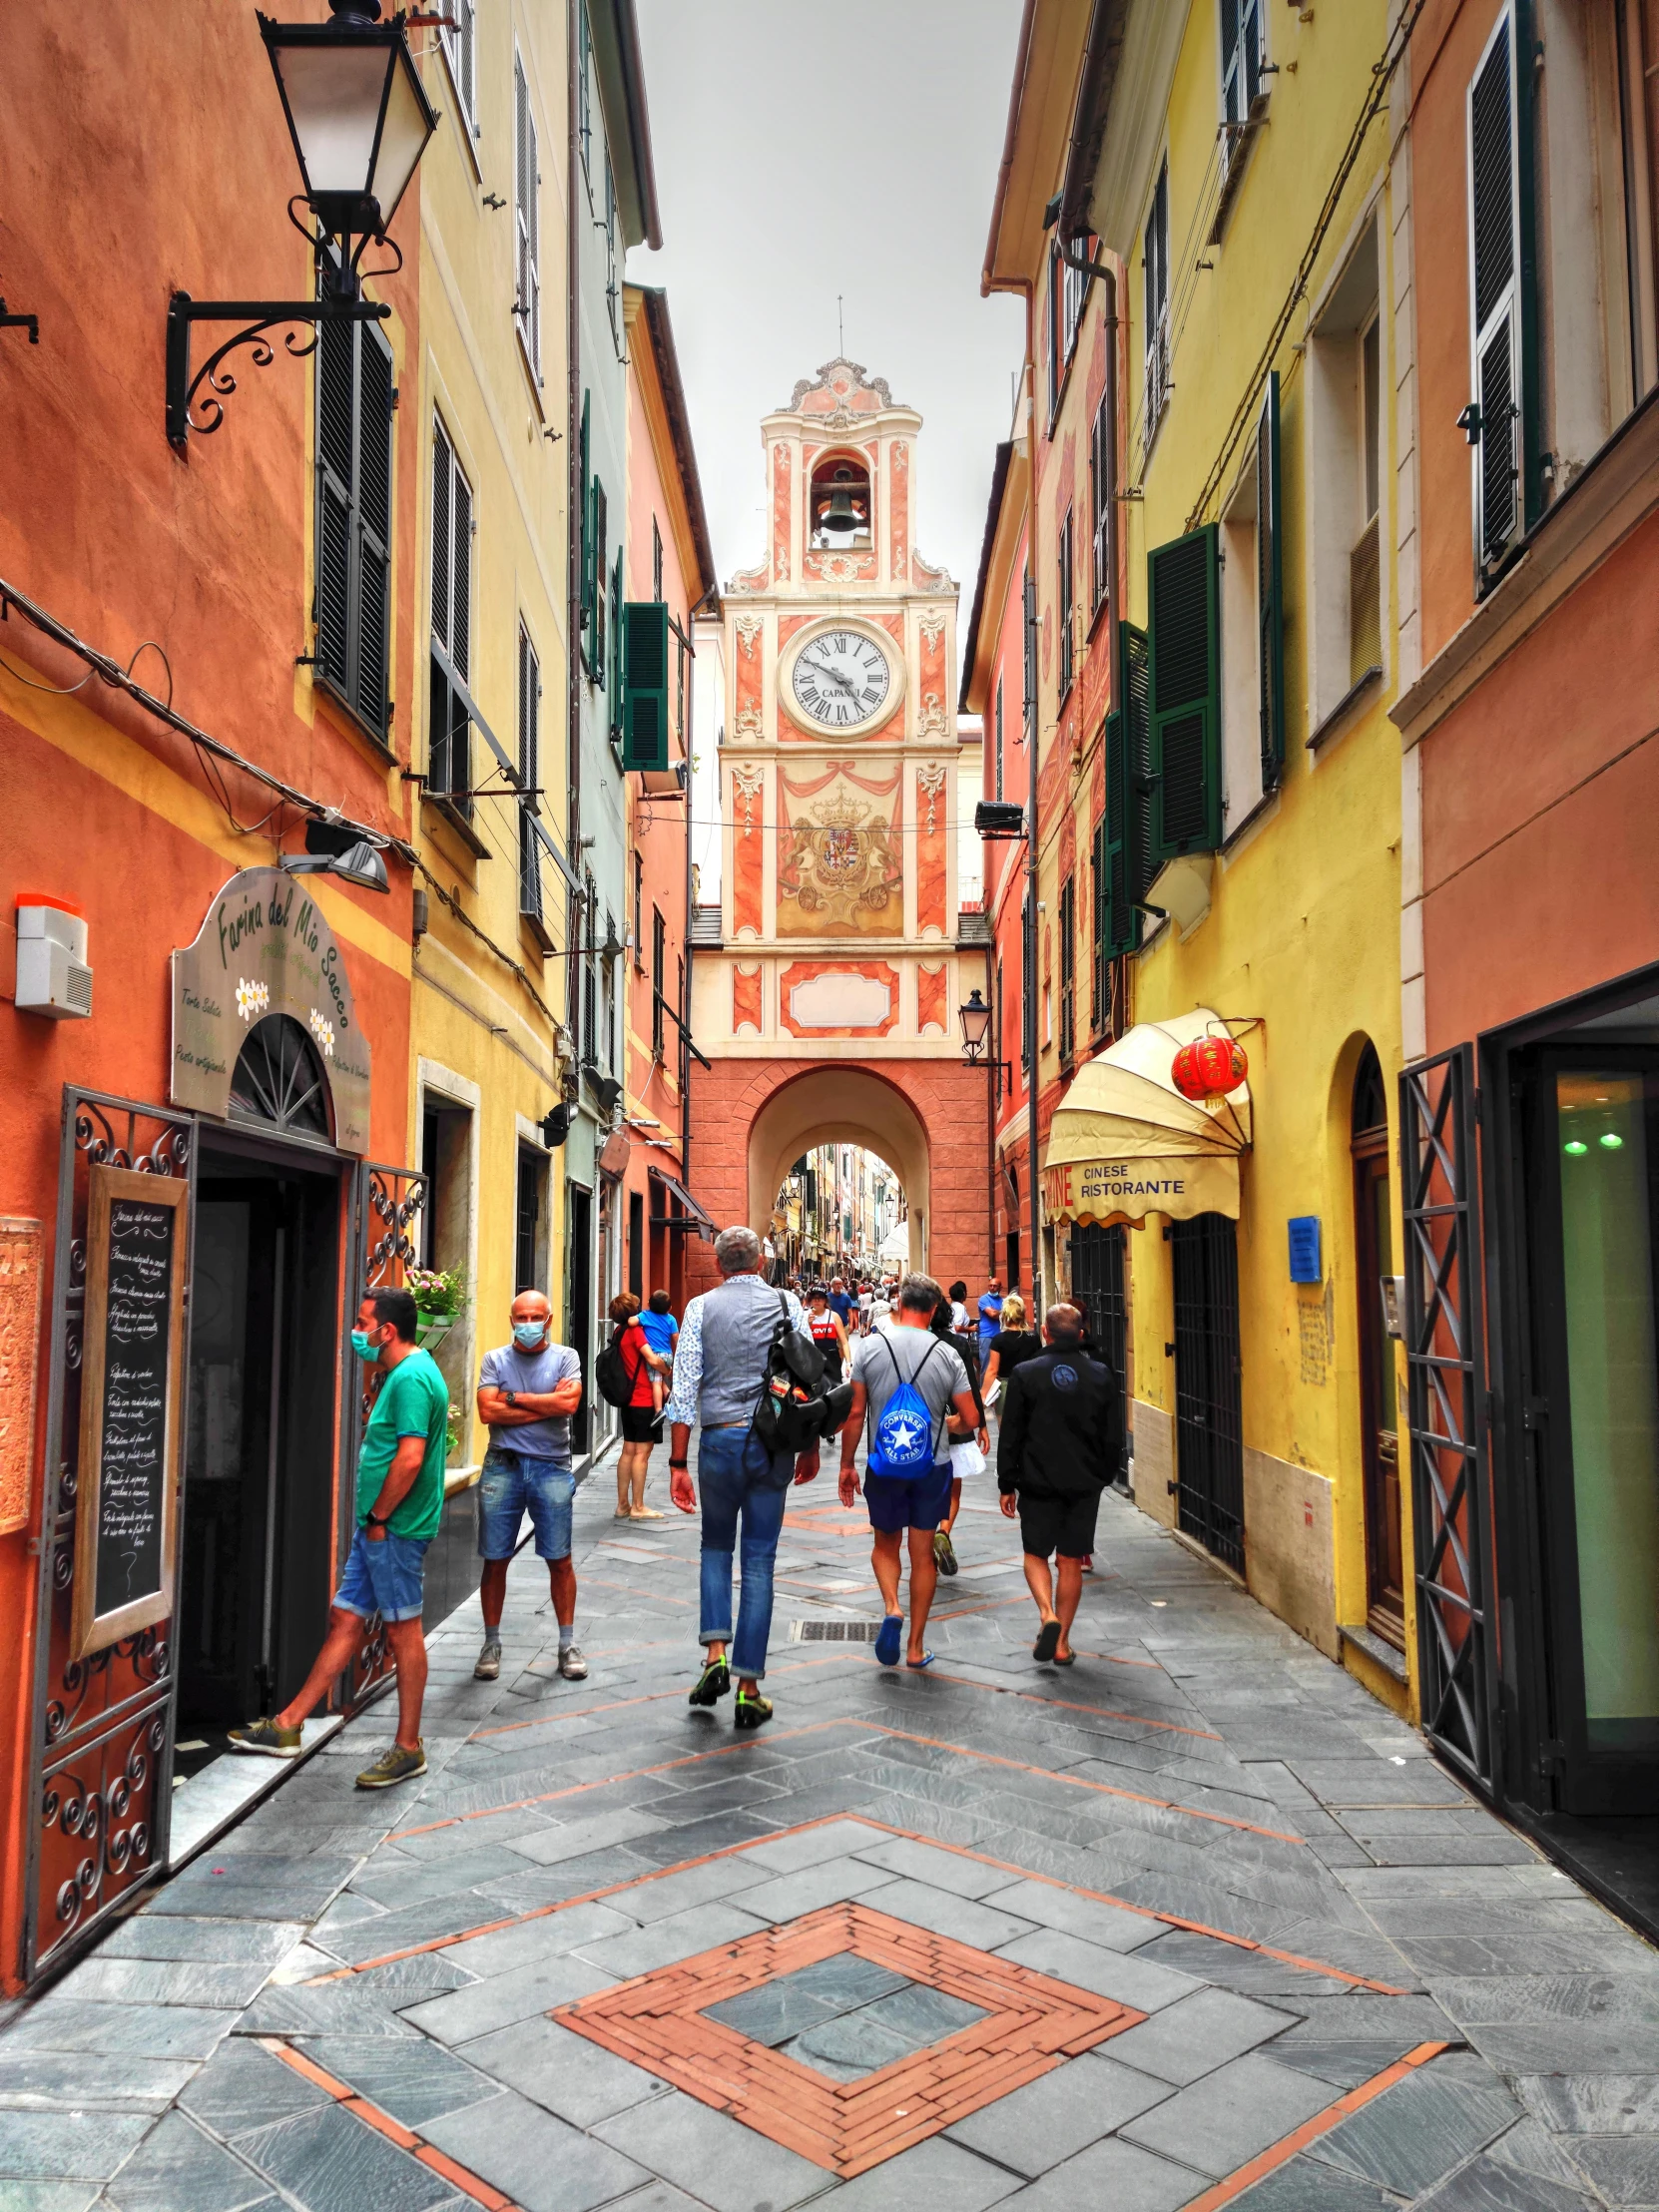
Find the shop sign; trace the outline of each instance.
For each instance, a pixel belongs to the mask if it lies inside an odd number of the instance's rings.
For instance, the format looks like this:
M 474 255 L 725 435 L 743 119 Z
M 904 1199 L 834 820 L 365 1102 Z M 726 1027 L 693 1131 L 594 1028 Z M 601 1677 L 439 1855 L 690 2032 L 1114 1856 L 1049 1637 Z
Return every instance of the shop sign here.
M 343 1151 L 364 1156 L 369 1148 L 371 1049 L 359 1026 L 344 955 L 305 881 L 276 868 L 254 868 L 236 874 L 214 901 L 195 943 L 172 954 L 172 1104 L 228 1119 L 233 1071 L 253 1027 L 271 1015 L 287 1015 L 308 1034 L 322 1064 L 332 1098 L 335 1144 Z
M 1192 1154 L 1113 1161 L 1104 1159 L 1059 1164 L 1042 1170 L 1043 1207 L 1051 1220 L 1081 1222 L 1141 1221 L 1149 1212 L 1184 1220 L 1212 1211 L 1237 1219 L 1239 1212 L 1239 1175 L 1236 1154 Z

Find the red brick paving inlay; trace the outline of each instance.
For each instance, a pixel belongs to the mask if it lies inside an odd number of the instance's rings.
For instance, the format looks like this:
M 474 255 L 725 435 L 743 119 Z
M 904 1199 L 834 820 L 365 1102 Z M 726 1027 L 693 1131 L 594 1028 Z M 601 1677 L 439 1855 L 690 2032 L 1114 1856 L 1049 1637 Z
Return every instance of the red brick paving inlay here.
M 869 2169 L 1144 2018 L 1135 2009 L 848 1902 L 826 1908 L 773 1930 L 721 1946 L 556 2009 L 552 2018 L 846 2180 Z M 703 2014 L 707 2007 L 846 1951 L 977 2006 L 987 2015 L 951 2035 L 850 2083 L 841 2083 Z

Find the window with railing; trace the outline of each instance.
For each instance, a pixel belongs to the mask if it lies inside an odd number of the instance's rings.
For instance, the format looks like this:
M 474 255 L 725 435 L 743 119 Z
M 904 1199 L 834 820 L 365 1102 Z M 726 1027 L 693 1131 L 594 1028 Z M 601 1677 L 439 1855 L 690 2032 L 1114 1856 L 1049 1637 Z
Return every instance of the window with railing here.
M 1063 705 L 1072 688 L 1075 658 L 1075 618 L 1074 533 L 1073 513 L 1068 509 L 1059 531 L 1057 552 L 1058 698 Z
M 1075 1045 L 1076 911 L 1075 876 L 1071 874 L 1061 886 L 1058 904 L 1059 958 L 1059 1050 L 1062 1066 L 1069 1066 L 1074 1059 Z
M 454 808 L 466 818 L 471 815 L 470 730 L 467 690 L 470 680 L 470 574 L 473 506 L 471 489 L 440 419 L 433 422 L 431 632 L 427 792 L 438 799 L 451 795 Z
M 664 988 L 666 968 L 666 922 L 661 910 L 653 907 L 652 976 L 652 1050 L 654 1059 L 660 1061 L 664 1058 L 665 1038 L 665 1009 Z
M 1107 397 L 1103 396 L 1096 410 L 1091 428 L 1089 474 L 1091 510 L 1091 616 L 1098 613 L 1108 598 L 1111 586 L 1111 565 L 1114 446 L 1113 426 L 1109 418 Z
M 1170 389 L 1169 182 L 1167 160 L 1161 169 L 1147 217 L 1143 240 L 1144 308 L 1145 332 L 1143 419 L 1143 451 L 1149 449 L 1167 403 Z
M 541 853 L 534 819 L 539 812 L 539 705 L 541 693 L 539 663 L 526 631 L 521 624 L 518 636 L 517 726 L 519 779 L 525 796 L 519 800 L 519 912 L 539 924 L 543 915 Z
M 541 384 L 539 238 L 539 175 L 537 134 L 523 62 L 515 53 L 514 64 L 515 172 L 515 281 L 514 318 L 534 380 Z

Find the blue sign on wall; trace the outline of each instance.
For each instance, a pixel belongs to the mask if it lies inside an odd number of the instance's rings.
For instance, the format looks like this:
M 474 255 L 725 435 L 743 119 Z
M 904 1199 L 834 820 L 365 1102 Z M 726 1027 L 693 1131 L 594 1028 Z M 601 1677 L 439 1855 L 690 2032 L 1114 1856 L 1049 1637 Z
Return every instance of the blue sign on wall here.
M 1293 1217 L 1289 1222 L 1290 1279 L 1296 1284 L 1319 1284 L 1323 1281 L 1321 1246 L 1321 1224 L 1319 1216 Z

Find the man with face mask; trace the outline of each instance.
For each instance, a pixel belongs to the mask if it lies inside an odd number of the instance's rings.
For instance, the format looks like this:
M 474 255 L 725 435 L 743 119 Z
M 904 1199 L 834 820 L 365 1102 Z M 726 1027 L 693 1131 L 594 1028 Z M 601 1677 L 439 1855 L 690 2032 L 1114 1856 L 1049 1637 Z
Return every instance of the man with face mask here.
M 480 1596 L 485 1638 L 473 1675 L 481 1681 L 498 1678 L 501 1660 L 500 1627 L 508 1570 L 525 1512 L 532 1518 L 537 1553 L 547 1564 L 558 1633 L 558 1671 L 567 1680 L 584 1680 L 589 1670 L 573 1635 L 577 1587 L 571 1556 L 572 1508 L 575 1493 L 570 1418 L 582 1399 L 581 1363 L 575 1350 L 552 1342 L 550 1301 L 540 1291 L 521 1290 L 511 1308 L 512 1343 L 484 1355 L 477 1394 L 478 1413 L 491 1432 L 478 1491 L 478 1550 L 483 1562 Z
M 416 1778 L 427 1771 L 419 1729 L 427 1669 L 422 1624 L 424 1554 L 442 1519 L 449 1388 L 435 1362 L 418 1347 L 415 1300 L 401 1289 L 368 1292 L 359 1308 L 350 1341 L 357 1359 L 383 1376 L 359 1445 L 356 1493 L 356 1532 L 331 1608 L 327 1637 L 299 1693 L 280 1712 L 229 1733 L 233 1751 L 294 1759 L 301 1751 L 301 1725 L 361 1647 L 364 1620 L 380 1615 L 396 1664 L 398 1727 L 394 1744 L 356 1778 L 358 1788 L 376 1789 Z

